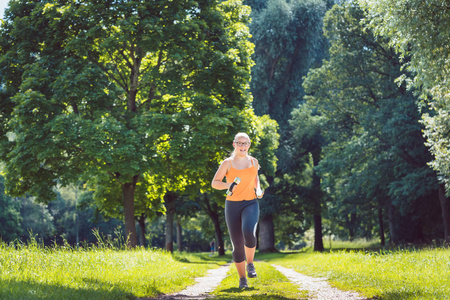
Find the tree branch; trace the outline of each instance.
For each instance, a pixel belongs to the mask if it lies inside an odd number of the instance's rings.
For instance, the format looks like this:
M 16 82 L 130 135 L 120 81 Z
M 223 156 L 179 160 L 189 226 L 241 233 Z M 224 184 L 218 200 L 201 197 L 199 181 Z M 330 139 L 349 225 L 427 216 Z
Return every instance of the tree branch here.
M 101 64 L 95 60 L 91 59 L 89 59 L 89 60 L 100 68 L 105 74 L 119 85 L 123 90 L 127 91 L 129 89 L 121 83 L 116 77 L 112 76 L 110 76 L 110 74 L 107 68 L 106 68 Z
M 120 86 L 122 87 L 127 87 L 127 84 L 126 77 L 122 75 L 119 68 L 118 67 L 118 63 L 115 59 L 111 52 L 109 51 L 108 50 L 108 54 L 110 58 L 110 59 L 115 63 L 113 64 L 119 76 L 123 83 L 124 84 Z M 115 76 L 111 75 L 109 75 L 110 73 L 111 72 L 107 71 L 109 76 L 114 79 L 115 79 Z M 128 92 L 128 88 L 124 88 L 125 91 Z

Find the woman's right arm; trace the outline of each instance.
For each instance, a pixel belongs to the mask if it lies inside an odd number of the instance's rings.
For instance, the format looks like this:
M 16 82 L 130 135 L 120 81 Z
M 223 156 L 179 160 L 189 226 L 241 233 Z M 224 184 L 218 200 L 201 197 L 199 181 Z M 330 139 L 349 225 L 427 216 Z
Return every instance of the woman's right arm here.
M 224 161 L 219 167 L 212 181 L 211 186 L 215 189 L 221 190 L 228 189 L 231 185 L 231 183 L 223 182 L 223 179 L 227 173 L 228 169 L 228 164 L 230 164 L 230 162 L 228 161 Z

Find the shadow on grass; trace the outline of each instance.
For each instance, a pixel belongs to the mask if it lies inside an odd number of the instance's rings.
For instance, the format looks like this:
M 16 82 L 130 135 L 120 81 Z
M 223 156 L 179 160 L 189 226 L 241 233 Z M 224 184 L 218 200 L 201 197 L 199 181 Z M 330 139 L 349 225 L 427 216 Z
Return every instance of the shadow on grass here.
M 115 286 L 108 286 L 107 289 L 100 289 L 94 285 L 89 288 L 75 288 L 57 285 L 58 284 L 51 284 L 34 282 L 14 281 L 9 280 L 0 282 L 0 299 L 5 300 L 13 300 L 19 299 L 24 300 L 47 299 L 63 299 L 67 300 L 92 299 L 136 299 L 133 295 Z M 89 284 L 95 284 L 95 281 L 88 280 Z M 160 292 L 156 291 L 154 292 L 157 294 Z M 106 285 L 103 282 L 102 285 Z
M 308 247 L 300 250 L 294 251 L 273 252 L 267 253 L 257 253 L 255 257 L 258 259 L 268 261 L 275 259 L 283 258 L 287 256 L 294 255 L 308 254 L 313 253 L 312 247 Z M 326 248 L 322 251 L 317 253 L 347 252 L 360 252 L 358 251 L 367 252 L 372 252 L 380 254 L 384 252 L 379 250 L 383 249 L 376 245 L 369 247 L 360 247 L 362 248 L 354 247 L 356 248 L 347 247 L 331 248 L 333 249 Z
M 231 261 L 232 259 L 231 255 L 228 254 L 223 256 L 209 256 L 208 254 L 204 253 L 189 253 L 191 254 L 185 256 L 183 253 L 179 254 L 180 253 L 174 253 L 173 255 L 173 259 L 179 262 L 191 264 L 214 264 L 220 266 L 225 264 Z M 195 259 L 194 259 L 190 257 L 195 257 Z
M 295 300 L 306 300 L 309 298 L 300 298 L 296 297 L 294 298 L 290 298 L 282 296 L 274 295 L 270 295 L 258 294 L 249 296 L 245 295 L 241 295 L 237 293 L 230 293 L 226 295 L 220 295 L 213 298 L 216 300 L 223 300 L 227 299 L 232 300 L 249 299 L 256 300 Z
M 238 299 L 267 300 L 271 299 L 276 300 L 305 300 L 309 298 L 303 298 L 297 295 L 296 296 L 288 297 L 278 295 L 268 292 L 264 293 L 258 288 L 253 287 L 249 287 L 244 289 L 233 287 L 234 288 L 221 289 L 216 292 L 214 296 L 215 300 L 219 299 L 222 300 L 227 299 L 236 300 Z
M 249 287 L 244 289 L 238 288 L 232 288 L 224 289 L 220 290 L 220 292 L 231 293 L 240 293 L 245 292 L 258 290 L 258 289 L 253 287 Z
M 442 292 L 426 293 L 418 291 L 419 292 L 401 291 L 393 291 L 389 292 L 381 293 L 379 297 L 369 299 L 369 300 L 376 299 L 394 300 L 401 299 L 449 299 L 449 295 L 445 293 Z

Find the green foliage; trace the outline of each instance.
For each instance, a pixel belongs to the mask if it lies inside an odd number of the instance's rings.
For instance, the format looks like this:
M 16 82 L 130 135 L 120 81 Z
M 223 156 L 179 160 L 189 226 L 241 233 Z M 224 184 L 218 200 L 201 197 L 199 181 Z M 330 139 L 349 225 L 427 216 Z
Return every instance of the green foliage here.
M 20 224 L 22 233 L 21 240 L 26 240 L 30 236 L 34 236 L 42 243 L 49 242 L 56 233 L 55 226 L 53 222 L 53 217 L 50 212 L 48 208 L 45 204 L 40 203 L 36 203 L 33 197 L 22 197 L 18 198 L 20 203 L 20 214 L 22 219 Z
M 250 10 L 238 1 L 165 1 L 67 2 L 63 1 L 43 2 L 12 2 L 0 31 L 0 79 L 4 85 L 2 101 L 8 107 L 1 113 L 6 117 L 2 129 L 2 158 L 6 163 L 7 188 L 10 194 L 19 195 L 27 192 L 46 202 L 54 199 L 53 186 L 60 184 L 64 186 L 81 180 L 85 182 L 104 213 L 116 213 L 118 204 L 124 206 L 126 230 L 133 231 L 135 191 L 138 204 L 136 213 L 152 215 L 149 211 L 161 211 L 160 203 L 163 195 L 149 195 L 149 185 L 167 181 L 168 185 L 158 191 L 183 189 L 187 176 L 203 178 L 204 169 L 196 173 L 195 167 L 208 165 L 204 162 L 217 161 L 223 152 L 225 137 L 243 128 L 251 130 L 251 116 L 249 86 L 252 46 L 248 29 Z M 9 140 L 5 137 L 10 131 L 15 137 Z M 218 143 L 205 143 L 213 139 Z M 15 72 L 6 72 L 16 67 Z M 152 182 L 138 184 L 144 180 Z
M 449 2 L 434 0 L 429 1 L 409 0 L 394 1 L 388 0 L 377 1 L 367 0 L 359 1 L 368 11 L 368 23 L 377 35 L 390 38 L 390 43 L 403 58 L 410 58 L 402 60 L 404 67 L 411 72 L 411 76 L 402 76 L 398 80 L 406 80 L 410 88 L 413 87 L 422 93 L 422 99 L 428 99 L 432 112 L 423 114 L 423 122 L 426 126 L 424 133 L 427 138 L 427 143 L 434 158 L 431 166 L 442 176 L 441 181 L 446 182 L 447 192 L 449 192 L 450 164 L 449 156 L 450 142 L 448 116 L 450 101 L 450 84 L 448 80 L 450 67 L 449 53 L 450 27 Z
M 22 231 L 20 226 L 21 220 L 20 212 L 20 208 L 17 201 L 15 201 L 10 197 L 5 194 L 4 181 L 4 177 L 0 175 L 0 240 L 7 241 L 11 241 L 18 238 L 21 234 Z
M 25 196 L 12 198 L 4 194 L 3 177 L 0 176 L 0 205 L 2 208 L 0 211 L 0 237 L 4 242 L 8 243 L 20 241 L 24 242 L 31 237 L 45 245 L 56 244 L 60 245 L 65 244 L 71 245 L 88 244 L 92 243 L 96 241 L 95 237 L 92 232 L 96 230 L 102 235 L 108 236 L 113 234 L 115 231 L 123 229 L 123 222 L 115 219 L 104 220 L 89 204 L 82 203 L 84 201 L 92 201 L 92 197 L 84 198 L 79 189 L 73 187 L 59 188 L 55 190 L 57 197 L 47 205 L 40 203 L 36 203 L 34 197 Z
M 279 145 L 279 140 L 278 125 L 276 121 L 271 119 L 268 114 L 257 118 L 256 135 L 254 141 L 255 146 L 252 149 L 252 155 L 256 157 L 260 165 L 259 175 L 260 177 L 261 188 L 266 190 L 265 191 L 264 197 L 259 200 L 260 204 L 260 212 L 261 216 L 275 213 L 279 207 L 278 199 L 273 196 L 273 187 L 271 187 L 277 168 L 277 163 L 278 159 L 275 155 Z
M 316 213 L 321 213 L 321 209 L 315 212 L 315 207 L 321 208 L 321 202 L 326 199 L 323 197 L 314 167 L 318 163 L 321 156 L 321 152 L 326 142 L 322 133 L 322 129 L 325 117 L 315 114 L 306 104 L 302 104 L 293 110 L 289 122 L 291 128 L 290 137 L 286 143 L 286 148 L 289 155 L 289 165 L 285 167 L 283 177 L 280 181 L 277 189 L 279 194 L 287 197 L 284 207 L 286 211 L 286 218 L 291 221 L 285 223 L 285 218 L 280 219 L 279 226 L 284 229 L 283 234 L 292 237 L 289 239 L 284 239 L 285 244 L 291 244 L 299 240 L 300 236 L 311 224 L 312 220 L 311 216 Z
M 268 176 L 274 177 L 277 167 L 277 163 L 278 159 L 275 155 L 277 149 L 279 145 L 279 140 L 278 125 L 276 121 L 271 119 L 269 115 L 263 115 L 265 116 L 258 117 L 257 121 L 255 139 L 255 146 L 252 150 L 253 155 L 258 158 L 259 163 L 264 173 Z
M 304 82 L 304 88 L 309 95 L 305 97 L 309 105 L 324 117 L 323 128 L 324 137 L 329 141 L 318 169 L 324 178 L 323 187 L 330 192 L 337 204 L 331 204 L 333 217 L 346 228 L 358 228 L 350 218 L 352 213 L 359 215 L 359 222 L 375 217 L 379 206 L 386 207 L 392 204 L 400 216 L 407 216 L 427 222 L 436 227 L 434 206 L 426 210 L 421 204 L 436 196 L 437 182 L 433 172 L 426 164 L 431 159 L 421 137 L 420 117 L 417 111 L 417 98 L 411 93 L 406 91 L 405 85 L 398 85 L 393 81 L 401 74 L 400 63 L 393 49 L 390 48 L 387 40 L 380 38 L 376 39 L 371 31 L 365 28 L 361 22 L 366 16 L 356 3 L 345 3 L 340 6 L 334 6 L 325 17 L 325 34 L 330 42 L 330 58 L 324 61 L 320 68 L 310 70 Z M 369 238 L 374 227 L 373 220 L 363 225 L 358 226 L 365 229 L 360 233 Z M 401 237 L 409 240 L 422 238 L 420 229 L 413 233 L 406 234 Z
M 326 7 L 325 2 L 320 0 L 296 1 L 270 0 L 266 3 L 254 1 L 249 2 L 253 9 L 252 16 L 253 20 L 250 29 L 255 47 L 254 59 L 256 64 L 252 69 L 251 89 L 254 99 L 252 104 L 257 115 L 268 115 L 278 123 L 280 136 L 279 141 L 280 146 L 276 153 L 277 159 L 277 167 L 275 175 L 267 174 L 266 179 L 270 185 L 262 200 L 261 215 L 269 215 L 277 212 L 276 216 L 285 216 L 289 214 L 297 214 L 297 221 L 303 222 L 304 215 L 300 208 L 293 200 L 297 195 L 300 189 L 297 180 L 293 179 L 291 174 L 286 174 L 289 168 L 294 168 L 298 166 L 289 154 L 289 146 L 287 142 L 290 136 L 290 129 L 288 120 L 293 108 L 297 107 L 302 100 L 304 93 L 301 84 L 309 68 L 315 65 L 322 57 L 326 48 L 322 34 L 322 22 Z M 281 231 L 285 230 L 286 223 L 275 218 L 275 222 L 282 224 Z M 299 224 L 290 222 L 292 231 Z M 287 182 L 293 184 L 288 189 Z
M 252 12 L 256 12 L 266 7 L 268 1 L 266 0 L 245 0 L 244 3 L 245 5 L 249 5 L 251 7 L 252 11 Z
M 255 100 L 253 104 L 257 115 L 268 114 L 279 123 L 283 135 L 286 128 L 287 118 L 293 108 L 297 106 L 302 99 L 303 91 L 301 86 L 302 78 L 315 61 L 315 52 L 321 41 L 321 35 L 322 19 L 325 12 L 324 2 L 319 0 L 297 1 L 269 0 L 266 7 L 255 15 L 251 26 L 252 40 L 255 44 L 255 66 L 252 70 L 252 76 L 251 89 Z
M 190 218 L 185 220 L 181 223 L 183 227 L 183 241 L 185 248 L 189 252 L 206 252 L 210 250 L 210 244 L 211 240 L 215 239 L 215 230 L 214 226 L 210 217 L 205 214 L 198 214 L 197 217 Z M 226 232 L 226 224 L 224 218 L 220 218 L 220 224 L 222 227 L 222 232 Z M 222 207 L 219 211 L 223 211 Z M 218 245 L 216 240 L 217 247 Z
M 214 227 L 209 216 L 201 211 L 198 207 L 191 211 L 191 212 L 196 214 L 196 216 L 190 217 L 178 215 L 179 209 L 178 205 L 185 205 L 187 202 L 181 202 L 176 206 L 177 213 L 176 217 L 178 222 L 179 221 L 182 227 L 182 251 L 193 252 L 206 252 L 210 250 L 209 244 L 215 237 Z M 146 224 L 146 237 L 149 247 L 163 249 L 166 247 L 165 242 L 165 231 L 166 217 L 162 216 Z M 222 233 L 227 228 L 224 220 L 220 223 L 224 226 Z M 176 243 L 178 239 L 174 238 L 174 242 Z M 175 244 L 175 245 L 179 250 L 179 245 Z M 174 227 L 174 235 L 176 234 Z

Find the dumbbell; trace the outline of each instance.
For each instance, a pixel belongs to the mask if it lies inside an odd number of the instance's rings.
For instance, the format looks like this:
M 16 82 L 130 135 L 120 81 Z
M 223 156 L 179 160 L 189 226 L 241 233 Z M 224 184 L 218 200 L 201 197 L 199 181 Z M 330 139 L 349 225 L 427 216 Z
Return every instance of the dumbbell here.
M 239 184 L 241 180 L 239 177 L 236 177 L 233 182 L 229 188 L 226 193 L 229 197 L 230 196 L 234 193 L 232 191 L 234 187 L 235 186 Z

